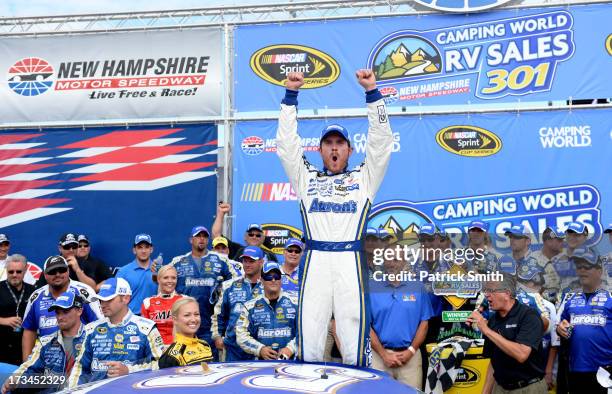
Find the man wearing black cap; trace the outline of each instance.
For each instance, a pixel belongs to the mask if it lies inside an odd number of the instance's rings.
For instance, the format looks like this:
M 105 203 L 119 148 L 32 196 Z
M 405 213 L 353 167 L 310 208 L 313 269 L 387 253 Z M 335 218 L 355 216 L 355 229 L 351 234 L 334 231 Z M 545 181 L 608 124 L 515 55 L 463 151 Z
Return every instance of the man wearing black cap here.
M 59 330 L 53 334 L 39 338 L 32 352 L 28 358 L 9 379 L 5 381 L 2 387 L 2 393 L 11 390 L 15 390 L 18 386 L 10 383 L 18 381 L 20 376 L 41 375 L 56 375 L 58 379 L 47 379 L 51 383 L 44 386 L 50 392 L 55 392 L 67 386 L 67 380 L 75 361 L 76 356 L 80 350 L 85 336 L 85 330 L 80 318 L 83 312 L 84 300 L 73 292 L 67 291 L 60 295 L 49 308 L 49 312 L 55 313 Z
M 81 262 L 78 260 L 76 255 L 79 244 L 76 233 L 67 233 L 62 235 L 59 241 L 58 248 L 59 254 L 67 261 L 69 268 L 69 275 L 70 279 L 83 283 L 95 289 L 96 283 L 93 277 L 93 272 Z M 41 276 L 36 285 L 37 288 L 43 286 L 47 283 L 44 275 Z
M 36 290 L 29 299 L 25 312 L 23 322 L 24 332 L 22 342 L 22 350 L 24 361 L 32 351 L 36 338 L 52 334 L 58 330 L 57 318 L 54 312 L 48 310 L 49 305 L 55 301 L 63 292 L 70 291 L 79 295 L 87 301 L 82 316 L 83 323 L 89 323 L 103 317 L 99 303 L 93 299 L 95 292 L 92 288 L 80 282 L 70 280 L 68 273 L 68 264 L 63 256 L 51 256 L 44 262 L 44 274 L 48 284 Z
M 99 258 L 92 256 L 91 251 L 91 244 L 89 238 L 84 234 L 79 234 L 77 238 L 78 244 L 76 255 L 79 265 L 85 272 L 87 276 L 91 277 L 96 282 L 96 291 L 103 281 L 113 276 L 112 272 L 106 264 Z
M 247 227 L 244 237 L 245 245 L 233 241 L 226 237 L 229 241 L 229 257 L 233 260 L 239 260 L 240 257 L 245 246 L 255 246 L 263 248 L 263 244 L 265 240 L 265 235 L 262 226 L 257 223 L 250 223 Z M 217 237 L 222 236 L 223 224 L 224 217 L 230 212 L 232 206 L 228 203 L 222 202 L 217 206 L 217 213 L 215 219 L 211 228 L 213 237 Z M 268 261 L 278 261 L 274 253 L 264 250 Z

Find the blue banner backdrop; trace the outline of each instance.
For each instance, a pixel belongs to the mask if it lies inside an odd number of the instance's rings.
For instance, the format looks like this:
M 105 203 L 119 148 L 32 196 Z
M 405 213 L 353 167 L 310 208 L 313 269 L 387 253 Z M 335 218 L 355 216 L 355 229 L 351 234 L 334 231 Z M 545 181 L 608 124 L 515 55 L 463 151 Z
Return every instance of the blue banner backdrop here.
M 154 257 L 161 251 L 167 259 L 191 249 L 188 243 L 191 227 L 197 224 L 211 225 L 216 205 L 217 128 L 213 125 L 131 127 L 127 129 L 106 127 L 81 129 L 77 128 L 23 130 L 0 133 L 0 232 L 8 235 L 11 241 L 11 253 L 21 253 L 40 266 L 49 255 L 58 254 L 58 240 L 62 234 L 68 232 L 83 233 L 89 236 L 92 244 L 92 254 L 103 259 L 111 266 L 122 266 L 133 259 L 132 248 L 134 236 L 139 233 L 150 233 L 154 243 Z
M 612 167 L 612 111 L 604 109 L 592 110 L 430 116 L 424 117 L 391 117 L 391 123 L 395 138 L 390 166 L 377 196 L 370 219 L 370 226 L 387 226 L 397 233 L 409 232 L 426 222 L 434 222 L 452 232 L 464 233 L 470 220 L 481 218 L 490 223 L 490 231 L 501 233 L 512 223 L 524 223 L 531 232 L 540 233 L 549 225 L 564 226 L 572 220 L 585 221 L 594 235 L 589 242 L 594 245 L 601 238 L 602 227 L 612 220 L 612 187 L 607 169 Z M 236 127 L 235 142 L 234 171 L 234 238 L 241 239 L 248 223 L 259 222 L 268 224 L 268 246 L 278 246 L 289 233 L 301 230 L 298 204 L 275 152 L 276 122 L 241 122 Z M 299 130 L 308 159 L 319 166 L 318 137 L 325 124 L 322 120 L 304 120 L 299 122 Z M 351 130 L 352 144 L 355 150 L 349 166 L 354 167 L 363 160 L 367 128 L 367 120 L 354 118 L 336 121 Z M 506 237 L 498 236 L 494 241 L 495 247 L 503 250 L 509 246 Z
M 612 81 L 604 71 L 612 68 L 612 36 L 606 27 L 612 10 L 612 3 L 561 8 L 531 8 L 464 15 L 444 14 L 244 26 L 239 26 L 235 33 L 236 59 L 235 63 L 236 107 L 239 112 L 276 110 L 280 87 L 289 71 L 305 72 L 306 86 L 312 91 L 300 101 L 301 109 L 344 108 L 360 107 L 359 87 L 354 81 L 354 70 L 365 67 L 373 68 L 389 106 L 471 104 L 505 102 L 564 100 L 570 98 L 606 98 L 612 96 Z M 257 100 L 253 100 L 253 92 L 257 92 Z

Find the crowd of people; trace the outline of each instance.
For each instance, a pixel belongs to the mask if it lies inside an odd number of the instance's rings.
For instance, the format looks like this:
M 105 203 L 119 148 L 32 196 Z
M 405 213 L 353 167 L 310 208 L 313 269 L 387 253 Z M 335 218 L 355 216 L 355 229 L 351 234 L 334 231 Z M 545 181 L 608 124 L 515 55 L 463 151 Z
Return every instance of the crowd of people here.
M 42 277 L 33 285 L 25 280 L 27 259 L 21 254 L 9 254 L 10 240 L 1 234 L 0 251 L 5 251 L 0 266 L 6 279 L 0 282 L 0 327 L 6 339 L 0 343 L 0 361 L 20 366 L 2 387 L 3 392 L 18 388 L 20 376 L 52 374 L 65 378 L 39 388 L 50 391 L 146 369 L 195 364 L 204 361 L 229 361 L 290 359 L 295 357 L 300 264 L 306 248 L 301 239 L 290 238 L 285 245 L 282 264 L 269 258 L 262 247 L 266 235 L 259 224 L 250 224 L 245 232 L 245 245 L 236 244 L 220 234 L 223 217 L 230 209 L 229 204 L 219 204 L 212 235 L 205 226 L 195 226 L 190 233 L 191 250 L 158 267 L 152 258 L 153 241 L 148 234 L 138 234 L 134 240 L 134 261 L 113 272 L 104 262 L 78 250 L 91 248 L 85 235 L 65 234 L 59 239 L 59 254 L 44 261 Z M 543 245 L 537 252 L 530 245 L 532 236 L 520 225 L 509 228 L 510 252 L 507 256 L 494 250 L 484 221 L 471 222 L 465 248 L 482 248 L 485 257 L 460 264 L 463 271 L 504 272 L 504 280 L 483 282 L 478 296 L 470 298 L 458 309 L 472 311 L 467 322 L 442 322 L 442 311 L 457 310 L 437 291 L 434 281 L 374 280 L 377 270 L 393 275 L 404 271 L 451 272 L 453 263 L 441 259 L 427 260 L 428 252 L 416 261 L 392 258 L 379 265 L 372 263 L 375 249 L 392 248 L 403 240 L 386 229 L 367 228 L 364 250 L 370 276 L 372 367 L 389 373 L 393 378 L 417 388 L 424 387 L 429 356 L 425 345 L 457 336 L 485 339 L 485 355 L 491 358 L 487 391 L 499 387 L 512 392 L 543 392 L 555 385 L 557 392 L 605 392 L 595 378 L 598 368 L 612 366 L 612 297 L 609 287 L 612 259 L 598 255 L 595 248 L 585 246 L 589 229 L 581 222 L 570 223 L 566 230 L 547 228 L 542 235 Z M 417 241 L 424 251 L 454 248 L 450 235 L 432 224 L 421 225 Z M 333 318 L 330 322 L 326 360 L 339 361 L 342 353 Z M 605 230 L 612 243 L 612 226 Z
M 134 260 L 114 271 L 91 255 L 89 237 L 70 233 L 59 238 L 59 255 L 51 256 L 43 263 L 43 273 L 38 282 L 27 276 L 27 258 L 10 252 L 9 237 L 0 233 L 0 326 L 7 340 L 0 342 L 0 361 L 20 366 L 3 384 L 2 393 L 25 387 L 51 391 L 143 370 L 216 361 L 275 360 L 332 361 L 359 366 L 370 365 L 413 387 L 449 387 L 451 363 L 441 363 L 435 350 L 429 358 L 427 344 L 456 342 L 455 350 L 484 338 L 484 355 L 492 360 L 485 374 L 485 393 L 543 393 L 554 386 L 558 393 L 605 392 L 596 377 L 600 368 L 612 370 L 612 255 L 602 256 L 590 245 L 588 225 L 577 220 L 563 229 L 550 227 L 541 234 L 542 246 L 538 251 L 531 246 L 540 234 L 530 234 L 524 224 L 511 225 L 502 237 L 508 237 L 510 253 L 502 254 L 494 249 L 486 222 L 478 219 L 467 226 L 467 242 L 464 246 L 434 223 L 421 224 L 416 239 L 381 228 L 364 228 L 367 212 L 390 160 L 392 135 L 384 103 L 371 70 L 357 70 L 356 78 L 365 91 L 369 122 L 367 158 L 355 171 L 346 170 L 352 150 L 348 130 L 333 124 L 322 130 L 319 148 L 325 169 L 319 171 L 303 158 L 297 127 L 297 96 L 305 77 L 300 73 L 288 73 L 277 138 L 279 158 L 303 206 L 305 239 L 288 238 L 281 259 L 263 247 L 266 235 L 260 223 L 248 224 L 242 245 L 222 235 L 224 218 L 232 206 L 220 202 L 211 231 L 198 224 L 189 233 L 190 250 L 165 264 L 152 258 L 153 240 L 149 234 L 136 234 L 133 243 Z M 486 278 L 469 281 L 436 279 L 438 273 L 478 273 Z M 410 246 L 421 251 L 412 260 L 393 253 L 396 248 Z M 445 311 L 467 311 L 468 319 L 443 319 Z M 612 226 L 604 229 L 612 243 Z M 57 378 L 41 382 L 40 376 Z

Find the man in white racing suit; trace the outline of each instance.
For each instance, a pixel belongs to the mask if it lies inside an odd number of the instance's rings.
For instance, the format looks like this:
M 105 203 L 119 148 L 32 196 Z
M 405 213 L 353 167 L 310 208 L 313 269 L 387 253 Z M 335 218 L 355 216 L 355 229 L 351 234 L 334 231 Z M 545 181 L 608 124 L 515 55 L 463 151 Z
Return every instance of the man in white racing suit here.
M 282 102 L 276 139 L 278 155 L 300 202 L 307 253 L 300 265 L 300 290 L 298 328 L 298 357 L 305 361 L 323 361 L 328 326 L 333 313 L 344 364 L 367 366 L 370 358 L 369 333 L 370 322 L 369 299 L 367 292 L 368 272 L 361 245 L 371 204 L 385 174 L 391 155 L 393 140 L 383 97 L 377 88 L 374 73 L 370 70 L 360 70 L 355 73 L 359 83 L 366 91 L 369 128 L 364 162 L 353 170 L 347 170 L 348 159 L 352 151 L 349 133 L 343 126 L 329 125 L 321 132 L 320 151 L 324 166 L 321 172 L 305 159 L 297 129 L 297 100 L 298 90 L 304 83 L 303 73 L 288 73 L 285 97 Z

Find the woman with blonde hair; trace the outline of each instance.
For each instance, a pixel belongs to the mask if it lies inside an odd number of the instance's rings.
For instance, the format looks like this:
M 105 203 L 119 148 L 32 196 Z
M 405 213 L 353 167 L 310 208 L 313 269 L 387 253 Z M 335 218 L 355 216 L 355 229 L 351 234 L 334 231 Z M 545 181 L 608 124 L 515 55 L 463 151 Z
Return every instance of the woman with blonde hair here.
M 212 351 L 210 346 L 206 341 L 199 339 L 196 335 L 201 323 L 199 304 L 194 298 L 185 296 L 175 302 L 172 308 L 171 313 L 174 326 L 174 342 L 168 347 L 159 360 L 159 368 L 165 368 L 198 364 L 202 362 L 208 362 L 213 360 Z
M 177 281 L 177 273 L 175 268 L 169 265 L 165 265 L 160 268 L 157 274 L 158 290 L 158 295 L 146 298 L 141 306 L 141 316 L 154 321 L 162 337 L 164 344 L 169 346 L 173 341 L 173 321 L 171 317 L 171 309 L 174 303 L 183 297 L 175 292 Z

